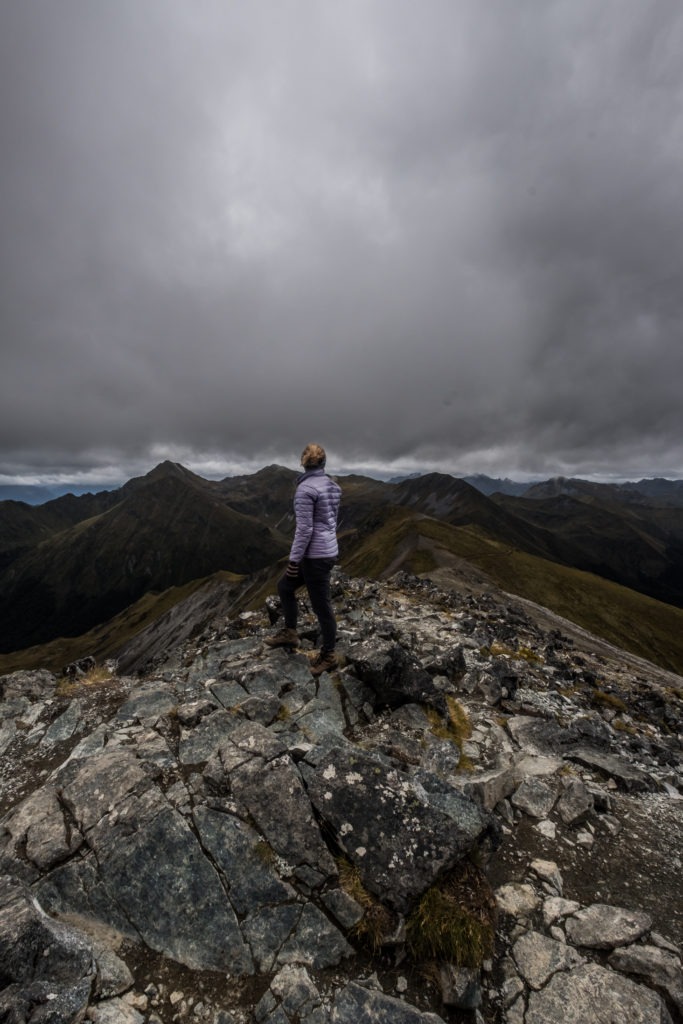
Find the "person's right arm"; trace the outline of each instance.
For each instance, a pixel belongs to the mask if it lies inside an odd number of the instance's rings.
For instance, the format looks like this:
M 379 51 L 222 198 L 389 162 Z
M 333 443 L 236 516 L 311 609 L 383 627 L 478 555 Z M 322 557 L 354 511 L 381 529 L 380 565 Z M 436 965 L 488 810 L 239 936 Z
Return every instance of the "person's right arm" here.
M 298 566 L 305 554 L 313 533 L 315 498 L 307 487 L 300 485 L 297 489 L 294 501 L 294 506 L 296 521 L 296 527 L 289 558 L 290 564 Z

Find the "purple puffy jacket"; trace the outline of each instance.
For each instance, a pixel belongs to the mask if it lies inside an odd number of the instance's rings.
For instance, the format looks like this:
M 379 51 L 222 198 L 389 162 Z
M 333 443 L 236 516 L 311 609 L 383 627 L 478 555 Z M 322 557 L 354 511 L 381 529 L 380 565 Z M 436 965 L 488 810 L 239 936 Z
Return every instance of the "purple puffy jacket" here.
M 299 478 L 294 499 L 294 507 L 296 518 L 296 529 L 290 553 L 290 562 L 298 563 L 304 558 L 335 558 L 339 555 L 336 533 L 338 512 L 341 498 L 341 488 L 320 467 L 306 472 Z

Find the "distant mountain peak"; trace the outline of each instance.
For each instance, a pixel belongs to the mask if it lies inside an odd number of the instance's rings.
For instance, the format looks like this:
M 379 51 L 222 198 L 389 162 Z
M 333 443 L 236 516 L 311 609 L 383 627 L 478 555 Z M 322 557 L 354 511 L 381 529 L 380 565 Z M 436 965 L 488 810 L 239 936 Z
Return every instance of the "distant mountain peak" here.
M 201 479 L 181 464 L 166 460 L 160 463 L 145 475 L 144 479 L 157 479 L 163 476 L 171 476 Z

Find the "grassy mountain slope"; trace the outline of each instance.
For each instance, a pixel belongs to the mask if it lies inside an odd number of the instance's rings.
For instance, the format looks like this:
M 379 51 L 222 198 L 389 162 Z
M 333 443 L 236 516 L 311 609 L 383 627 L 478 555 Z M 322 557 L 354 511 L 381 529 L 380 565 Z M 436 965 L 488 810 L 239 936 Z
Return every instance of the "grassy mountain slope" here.
M 272 527 L 291 535 L 294 529 L 293 501 L 296 483 L 301 473 L 273 464 L 253 474 L 225 479 L 215 486 L 228 505 L 236 511 L 258 518 Z M 340 529 L 347 529 L 363 519 L 375 508 L 394 501 L 394 486 L 359 475 L 335 477 L 342 488 L 342 503 L 340 513 Z
M 92 655 L 99 663 L 114 656 L 144 630 L 197 593 L 220 585 L 233 589 L 243 578 L 227 572 L 219 572 L 206 579 L 198 579 L 179 587 L 172 587 L 160 593 L 148 593 L 108 621 L 77 637 L 61 637 L 44 644 L 34 646 L 16 652 L 0 654 L 0 675 L 17 670 L 44 667 L 58 673 L 68 664 L 86 655 Z
M 441 521 L 458 526 L 476 524 L 488 532 L 530 553 L 545 557 L 552 557 L 552 539 L 541 526 L 531 526 L 464 481 L 443 474 L 433 473 L 396 486 L 393 501 Z
M 643 504 L 683 508 L 683 480 L 672 480 L 656 478 L 618 484 L 593 482 L 575 478 L 557 477 L 530 485 L 523 493 L 525 497 L 538 499 L 569 495 L 577 497 L 592 497 L 602 502 L 610 503 Z M 503 493 L 514 494 L 511 490 Z
M 227 478 L 215 484 L 216 490 L 230 507 L 241 514 L 255 517 L 277 530 L 287 532 L 293 529 L 293 498 L 296 482 L 300 474 L 292 470 L 276 465 L 271 465 L 253 474 Z
M 159 591 L 224 570 L 239 574 L 249 573 L 279 558 L 288 548 L 285 540 L 263 523 L 230 509 L 206 482 L 177 467 L 159 467 L 150 476 L 129 483 L 118 492 L 119 502 L 108 510 L 55 533 L 15 560 L 0 577 L 1 652 L 11 651 L 50 640 L 56 636 L 76 636 L 109 619 L 149 591 Z
M 86 494 L 78 498 L 69 494 L 39 506 L 32 506 L 20 501 L 0 501 L 0 571 L 35 545 L 82 520 L 102 512 L 115 503 L 110 491 L 98 495 Z
M 590 494 L 578 497 L 563 494 L 556 497 L 537 499 L 497 496 L 495 502 L 519 520 L 551 537 L 550 555 L 568 565 L 592 572 L 668 603 L 683 606 L 683 511 L 675 508 L 601 501 Z

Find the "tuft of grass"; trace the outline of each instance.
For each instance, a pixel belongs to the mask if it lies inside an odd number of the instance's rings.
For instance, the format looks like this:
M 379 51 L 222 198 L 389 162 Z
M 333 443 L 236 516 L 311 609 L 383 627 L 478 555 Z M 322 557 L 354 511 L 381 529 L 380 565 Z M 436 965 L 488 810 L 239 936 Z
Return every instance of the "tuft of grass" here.
M 638 729 L 632 724 L 628 724 L 621 719 L 616 719 L 611 723 L 612 727 L 615 731 L 624 733 L 633 736 L 638 735 Z
M 72 698 L 89 691 L 104 687 L 112 682 L 113 677 L 111 672 L 105 666 L 96 666 L 85 674 L 76 678 L 64 677 L 59 680 L 56 689 L 56 696 L 63 698 Z
M 481 648 L 479 653 L 484 657 L 506 657 L 512 660 L 523 660 L 529 663 L 542 664 L 544 659 L 536 652 L 528 646 L 522 645 L 516 648 L 504 644 L 498 641 L 493 641 L 489 647 Z
M 396 922 L 395 916 L 378 900 L 367 891 L 362 882 L 359 869 L 344 857 L 339 857 L 337 861 L 340 887 L 364 909 L 363 917 L 351 930 L 351 936 L 356 938 L 374 953 L 379 950 L 389 935 L 395 930 Z
M 448 716 L 446 720 L 433 708 L 425 709 L 427 717 L 430 723 L 430 732 L 439 738 L 450 740 L 460 748 L 463 742 L 471 736 L 472 729 L 465 709 L 451 696 L 447 696 L 446 701 L 448 708 Z
M 611 708 L 618 711 L 627 711 L 627 706 L 625 702 L 615 694 L 610 693 L 597 689 L 591 693 L 591 703 L 597 706 Z
M 407 947 L 416 962 L 448 961 L 462 967 L 477 968 L 493 953 L 495 932 L 494 901 L 489 887 L 482 872 L 473 864 L 462 864 L 445 882 L 431 887 L 424 895 L 407 921 Z
M 518 648 L 515 656 L 519 659 L 522 659 L 530 663 L 536 663 L 538 664 L 543 663 L 544 658 L 535 651 L 527 646 L 523 645 Z
M 471 772 L 473 765 L 471 760 L 462 753 L 463 743 L 472 735 L 472 727 L 466 711 L 455 698 L 449 695 L 445 698 L 448 709 L 448 717 L 446 721 L 435 709 L 427 708 L 426 713 L 432 734 L 438 738 L 451 741 L 460 751 L 460 758 L 458 767 Z
M 568 686 L 558 688 L 557 693 L 562 696 L 567 697 L 571 697 L 582 692 L 582 688 L 576 684 Z
M 448 709 L 450 725 L 452 730 L 456 737 L 456 741 L 460 747 L 465 740 L 470 738 L 472 734 L 472 729 L 470 721 L 466 711 L 453 696 L 446 696 L 446 702 Z

